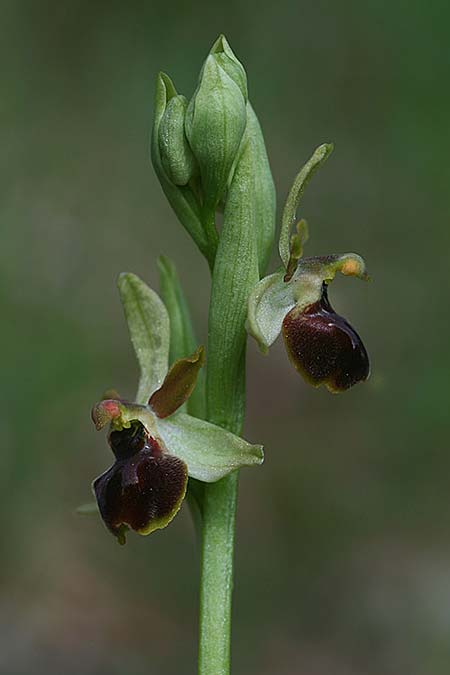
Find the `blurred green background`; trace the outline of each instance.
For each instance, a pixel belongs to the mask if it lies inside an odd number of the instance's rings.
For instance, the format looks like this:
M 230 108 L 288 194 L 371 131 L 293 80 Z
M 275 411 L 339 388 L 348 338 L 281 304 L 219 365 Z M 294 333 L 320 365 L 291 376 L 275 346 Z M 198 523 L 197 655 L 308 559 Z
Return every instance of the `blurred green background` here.
M 148 161 L 155 75 L 162 68 L 172 75 L 179 90 L 190 97 L 204 56 L 219 33 L 224 31 L 248 72 L 251 98 L 261 120 L 281 204 L 296 171 L 320 142 L 335 141 L 335 153 L 309 187 L 301 212 L 310 222 L 309 255 L 354 250 L 365 256 L 373 279 L 370 285 L 339 278 L 331 289 L 331 302 L 360 332 L 371 355 L 373 372 L 370 382 L 338 397 L 307 387 L 290 366 L 281 343 L 264 359 L 251 342 L 249 350 L 249 404 L 245 437 L 266 445 L 266 462 L 262 469 L 242 471 L 234 612 L 234 675 L 447 675 L 450 670 L 450 580 L 448 410 L 448 316 L 442 292 L 448 281 L 448 203 L 450 128 L 448 3 L 357 1 L 161 2 L 14 0 L 1 2 L 1 95 L 0 274 L 2 379 L 0 481 L 2 506 L 0 672 L 9 675 L 178 675 L 196 672 L 198 549 L 187 507 L 167 530 L 145 539 L 130 535 L 128 546 L 120 548 L 98 520 L 76 517 L 73 508 L 90 499 L 90 481 L 112 462 L 103 434 L 96 434 L 88 416 L 91 404 L 110 386 L 131 397 L 138 375 L 115 285 L 119 271 L 134 271 L 157 288 L 156 256 L 163 252 L 175 259 L 203 342 L 209 289 L 207 267 L 169 209 Z

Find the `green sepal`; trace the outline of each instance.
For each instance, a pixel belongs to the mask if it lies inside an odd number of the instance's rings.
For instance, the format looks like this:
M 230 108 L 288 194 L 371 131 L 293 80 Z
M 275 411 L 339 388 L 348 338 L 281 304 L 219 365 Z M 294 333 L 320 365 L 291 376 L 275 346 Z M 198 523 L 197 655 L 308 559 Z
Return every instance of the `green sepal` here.
M 246 110 L 244 97 L 239 87 L 220 65 L 214 55 L 209 55 L 206 60 L 198 87 L 188 106 L 186 114 L 185 128 L 190 147 L 200 167 L 202 193 L 204 198 L 204 210 L 208 215 L 214 211 L 225 191 L 229 175 L 243 136 L 246 124 Z
M 297 175 L 288 195 L 283 212 L 281 229 L 279 243 L 279 253 L 286 270 L 288 266 L 290 255 L 290 242 L 291 230 L 295 223 L 297 210 L 302 196 L 307 184 L 316 171 L 332 152 L 333 148 L 333 144 L 326 143 L 319 146 Z
M 249 297 L 248 308 L 247 330 L 256 340 L 262 352 L 267 353 L 269 348 L 280 334 L 284 317 L 296 304 L 292 285 L 284 281 L 284 270 L 270 275 L 261 280 L 253 289 Z
M 156 420 L 159 434 L 171 454 L 175 455 L 184 461 L 188 467 L 189 476 L 204 482 L 215 482 L 235 470 L 245 466 L 261 465 L 264 458 L 262 445 L 252 445 L 243 439 L 228 431 L 208 422 L 183 413 L 178 412 L 170 417 Z
M 159 296 L 138 277 L 130 273 L 124 273 L 119 276 L 118 285 L 120 294 L 131 339 L 140 368 L 139 386 L 136 398 L 137 403 L 142 404 L 146 403 L 153 392 L 161 386 L 168 369 L 170 334 L 169 316 L 165 307 Z

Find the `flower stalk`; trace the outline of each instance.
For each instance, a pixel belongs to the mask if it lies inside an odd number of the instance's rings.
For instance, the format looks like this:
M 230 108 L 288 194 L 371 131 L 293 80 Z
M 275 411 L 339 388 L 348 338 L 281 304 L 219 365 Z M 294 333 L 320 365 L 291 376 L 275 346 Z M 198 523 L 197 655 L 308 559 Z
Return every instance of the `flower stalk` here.
M 206 389 L 207 395 L 207 414 L 209 420 L 237 434 L 241 433 L 245 410 L 245 382 L 246 322 L 248 297 L 258 278 L 258 255 L 255 222 L 255 195 L 252 168 L 253 153 L 250 139 L 245 140 L 230 188 L 225 208 L 224 221 L 213 274 L 209 317 L 208 360 Z M 230 666 L 231 604 L 233 581 L 233 567 L 238 478 L 236 473 L 206 487 L 203 515 L 199 667 L 199 675 L 228 675 Z
M 305 220 L 296 221 L 297 210 L 307 182 L 332 151 L 332 144 L 321 145 L 295 178 L 284 208 L 278 248 L 283 267 L 264 278 L 273 248 L 275 228 L 275 190 L 261 129 L 248 97 L 246 72 L 223 36 L 217 38 L 203 66 L 196 89 L 190 101 L 177 92 L 171 78 L 160 72 L 157 81 L 151 151 L 153 166 L 170 205 L 208 263 L 212 275 L 206 352 L 196 341 L 187 303 L 173 263 L 162 255 L 158 261 L 162 299 L 133 273 L 121 274 L 118 285 L 132 342 L 140 368 L 139 386 L 134 402 L 123 399 L 112 389 L 92 409 L 92 419 L 99 430 L 109 425 L 108 441 L 115 458 L 113 465 L 92 483 L 97 507 L 82 507 L 82 513 L 99 512 L 106 526 L 122 545 L 130 529 L 144 536 L 169 524 L 187 497 L 201 541 L 200 619 L 198 675 L 230 675 L 231 620 L 235 531 L 239 469 L 263 463 L 263 448 L 241 438 L 246 406 L 246 364 L 247 332 L 254 337 L 265 354 L 281 332 L 293 367 L 313 386 L 323 385 L 336 394 L 369 377 L 369 359 L 361 339 L 352 326 L 332 309 L 326 289 L 337 273 L 368 279 L 363 258 L 353 253 L 303 258 L 303 249 L 309 234 Z M 216 213 L 223 212 L 222 230 L 216 228 Z

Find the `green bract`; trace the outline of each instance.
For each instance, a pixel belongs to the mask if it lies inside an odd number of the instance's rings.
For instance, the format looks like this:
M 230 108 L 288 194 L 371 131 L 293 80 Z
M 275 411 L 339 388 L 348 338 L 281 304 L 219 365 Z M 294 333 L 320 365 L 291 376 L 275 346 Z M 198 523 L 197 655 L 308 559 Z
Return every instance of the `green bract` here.
M 250 102 L 247 102 L 247 118 L 246 137 L 252 159 L 252 170 L 250 178 L 252 180 L 253 204 L 255 226 L 260 276 L 265 273 L 271 255 L 275 234 L 276 200 L 275 189 L 263 136 L 259 122 Z
M 126 530 L 130 528 L 142 534 L 147 534 L 168 524 L 178 510 L 186 491 L 188 476 L 206 482 L 214 482 L 241 467 L 259 464 L 263 461 L 262 446 L 253 445 L 220 427 L 182 412 L 177 411 L 193 392 L 199 371 L 204 361 L 203 348 L 199 348 L 191 357 L 177 359 L 168 371 L 169 335 L 169 318 L 166 308 L 155 292 L 133 274 L 121 274 L 119 286 L 132 341 L 141 369 L 141 376 L 138 393 L 138 403 L 133 403 L 117 398 L 104 399 L 94 406 L 92 416 L 97 429 L 110 425 L 109 442 L 116 457 L 114 465 L 93 483 L 101 515 L 108 527 L 124 544 Z
M 244 145 L 249 145 L 252 162 L 252 206 L 255 217 L 255 232 L 257 241 L 259 270 L 263 275 L 269 259 L 275 233 L 275 190 L 262 134 L 258 120 L 248 99 L 246 72 L 223 35 L 214 44 L 201 70 L 197 88 L 189 103 L 176 90 L 170 78 L 164 73 L 159 74 L 157 81 L 151 152 L 154 167 L 164 191 L 177 216 L 206 258 L 212 271 L 217 250 L 219 238 L 215 223 L 215 211 L 224 209 L 227 196 Z

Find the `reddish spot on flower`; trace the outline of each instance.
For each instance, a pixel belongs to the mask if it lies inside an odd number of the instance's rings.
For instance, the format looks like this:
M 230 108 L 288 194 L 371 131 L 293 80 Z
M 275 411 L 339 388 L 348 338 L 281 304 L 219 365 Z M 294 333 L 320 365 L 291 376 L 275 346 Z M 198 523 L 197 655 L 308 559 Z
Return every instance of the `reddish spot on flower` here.
M 116 417 L 120 415 L 120 408 L 116 400 L 108 400 L 103 402 L 103 407 L 106 413 L 112 418 Z
M 104 400 L 93 407 L 91 415 L 92 419 L 98 430 L 102 428 L 110 421 L 121 416 L 121 411 L 119 401 L 111 399 L 112 400 Z

